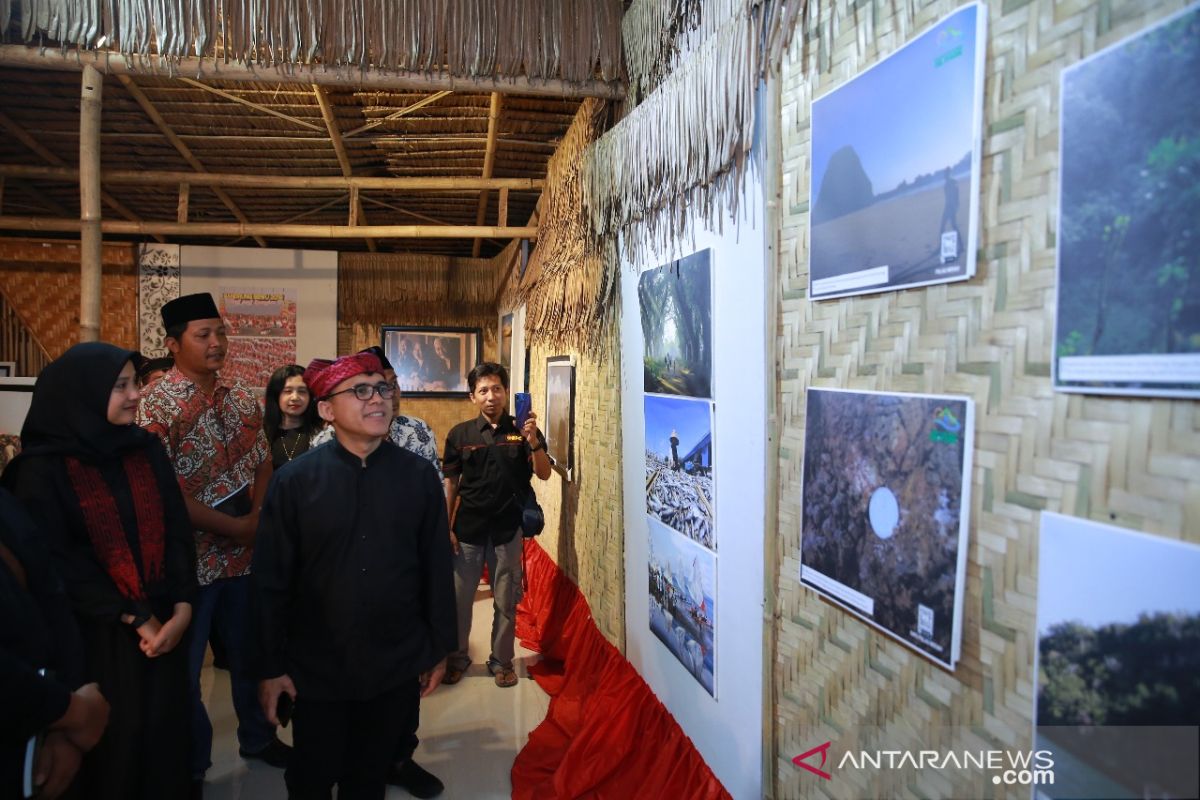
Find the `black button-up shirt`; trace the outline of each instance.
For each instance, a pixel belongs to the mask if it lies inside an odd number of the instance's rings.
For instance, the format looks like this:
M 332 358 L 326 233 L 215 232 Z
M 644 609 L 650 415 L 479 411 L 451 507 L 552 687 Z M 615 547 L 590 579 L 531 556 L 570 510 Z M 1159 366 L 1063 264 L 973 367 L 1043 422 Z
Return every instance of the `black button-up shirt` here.
M 299 694 L 323 700 L 362 700 L 374 697 L 426 671 L 457 647 L 455 603 L 445 501 L 436 470 L 428 461 L 385 440 L 363 461 L 333 440 L 288 463 L 274 474 L 260 518 L 252 568 L 255 597 L 255 639 L 261 649 L 256 669 L 262 679 L 289 674 Z
M 471 544 L 484 544 L 489 540 L 495 544 L 504 544 L 513 538 L 522 521 L 522 507 L 515 493 L 528 493 L 533 472 L 530 447 L 516 427 L 513 415 L 503 415 L 495 427 L 482 415 L 458 424 L 448 433 L 443 454 L 443 471 L 445 476 L 452 479 L 460 476 L 458 491 L 461 502 L 455 516 L 454 531 L 459 541 Z

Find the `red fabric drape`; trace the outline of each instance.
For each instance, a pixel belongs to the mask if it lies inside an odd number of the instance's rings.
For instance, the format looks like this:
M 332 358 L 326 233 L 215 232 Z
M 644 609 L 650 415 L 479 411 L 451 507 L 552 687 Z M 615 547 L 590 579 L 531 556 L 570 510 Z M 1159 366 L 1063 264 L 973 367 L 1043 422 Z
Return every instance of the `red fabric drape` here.
M 545 798 L 697 798 L 704 800 L 729 797 L 689 739 L 633 667 L 597 630 L 582 594 L 534 540 L 526 540 L 525 553 L 528 588 L 518 609 L 517 634 L 525 646 L 542 654 L 544 660 L 529 671 L 552 699 L 545 720 L 530 734 L 529 741 L 516 758 L 510 775 L 515 800 L 541 800 Z

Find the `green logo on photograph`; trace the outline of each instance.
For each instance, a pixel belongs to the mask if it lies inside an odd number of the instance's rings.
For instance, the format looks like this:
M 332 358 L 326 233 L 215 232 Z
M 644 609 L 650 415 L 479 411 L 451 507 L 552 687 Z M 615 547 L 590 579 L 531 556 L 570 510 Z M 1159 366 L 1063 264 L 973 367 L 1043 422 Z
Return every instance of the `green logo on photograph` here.
M 962 428 L 962 423 L 952 412 L 949 408 L 941 407 L 934 412 L 934 428 L 930 434 L 930 441 L 954 444 L 958 443 L 958 435 Z

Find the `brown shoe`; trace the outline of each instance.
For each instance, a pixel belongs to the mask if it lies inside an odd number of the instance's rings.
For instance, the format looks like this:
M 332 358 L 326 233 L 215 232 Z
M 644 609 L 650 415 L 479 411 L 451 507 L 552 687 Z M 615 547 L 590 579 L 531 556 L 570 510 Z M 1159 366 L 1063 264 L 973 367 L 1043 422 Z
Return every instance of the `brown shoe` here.
M 519 682 L 516 674 L 512 667 L 506 667 L 499 665 L 489 665 L 489 671 L 494 675 L 496 686 L 506 688 L 514 686 Z
M 448 666 L 442 678 L 441 683 L 445 685 L 453 685 L 461 681 L 464 675 L 465 670 L 461 668 L 453 667 Z

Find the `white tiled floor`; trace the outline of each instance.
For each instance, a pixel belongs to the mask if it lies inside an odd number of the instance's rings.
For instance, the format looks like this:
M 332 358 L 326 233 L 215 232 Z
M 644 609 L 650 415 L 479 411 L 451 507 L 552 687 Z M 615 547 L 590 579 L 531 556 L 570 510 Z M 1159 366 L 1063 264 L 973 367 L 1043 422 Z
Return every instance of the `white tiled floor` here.
M 473 664 L 462 681 L 454 686 L 443 686 L 422 701 L 417 762 L 438 776 L 446 785 L 444 799 L 510 798 L 510 769 L 529 732 L 544 719 L 550 699 L 526 673 L 526 667 L 535 662 L 539 656 L 518 646 L 516 667 L 521 680 L 516 687 L 498 688 L 482 663 Z M 274 800 L 287 797 L 282 772 L 257 761 L 246 762 L 237 755 L 236 720 L 230 699 L 227 672 L 205 667 L 201 680 L 203 694 L 214 726 L 213 766 L 206 775 L 205 800 Z M 492 614 L 491 597 L 481 592 L 475 601 L 471 639 L 471 657 L 477 662 L 487 660 Z M 387 798 L 393 800 L 410 797 L 404 790 L 389 786 Z M 280 738 L 290 743 L 290 729 L 282 729 Z

